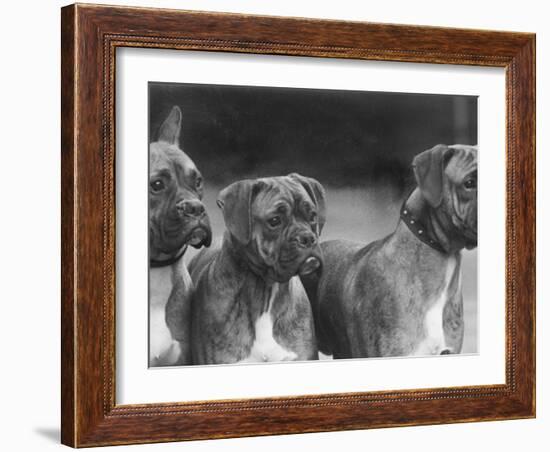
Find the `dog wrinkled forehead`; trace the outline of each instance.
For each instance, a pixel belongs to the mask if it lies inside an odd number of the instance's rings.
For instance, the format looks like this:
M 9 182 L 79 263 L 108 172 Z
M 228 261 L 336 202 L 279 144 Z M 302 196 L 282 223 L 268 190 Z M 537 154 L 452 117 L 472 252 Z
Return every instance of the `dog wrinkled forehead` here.
M 175 145 L 168 144 L 163 142 L 155 142 L 150 144 L 149 153 L 150 174 L 163 169 L 172 172 L 181 173 L 185 176 L 192 174 L 197 171 L 196 166 L 189 156 Z
M 300 183 L 288 176 L 264 178 L 258 180 L 261 188 L 254 199 L 253 204 L 253 209 L 256 214 L 264 214 L 269 212 L 279 203 L 284 203 L 293 208 L 306 200 L 313 204 L 307 192 Z
M 453 150 L 453 154 L 447 166 L 445 171 L 448 176 L 457 181 L 460 181 L 465 176 L 477 170 L 478 156 L 478 146 L 458 145 L 452 145 L 448 148 Z

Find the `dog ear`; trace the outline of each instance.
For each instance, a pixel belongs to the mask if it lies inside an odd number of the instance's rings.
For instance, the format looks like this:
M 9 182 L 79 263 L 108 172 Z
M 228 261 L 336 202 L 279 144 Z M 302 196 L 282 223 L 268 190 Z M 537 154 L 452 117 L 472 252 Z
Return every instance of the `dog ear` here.
M 230 233 L 241 243 L 245 245 L 249 243 L 251 236 L 252 225 L 251 208 L 253 192 L 257 181 L 251 180 L 242 180 L 229 185 L 220 192 L 217 200 L 217 204 L 222 211 L 225 224 Z
M 166 142 L 166 143 L 174 145 L 179 145 L 179 141 L 182 123 L 182 114 L 181 110 L 178 106 L 174 106 L 168 116 L 165 120 L 160 127 L 159 132 L 159 136 L 158 141 Z
M 303 176 L 297 173 L 293 173 L 288 176 L 302 185 L 316 206 L 317 212 L 317 223 L 318 227 L 317 234 L 320 235 L 326 221 L 326 193 L 323 186 L 315 179 Z
M 433 207 L 438 207 L 442 201 L 443 189 L 443 175 L 446 164 L 452 154 L 452 149 L 445 145 L 440 144 L 419 154 L 413 160 L 413 170 L 417 184 L 423 196 L 429 203 Z

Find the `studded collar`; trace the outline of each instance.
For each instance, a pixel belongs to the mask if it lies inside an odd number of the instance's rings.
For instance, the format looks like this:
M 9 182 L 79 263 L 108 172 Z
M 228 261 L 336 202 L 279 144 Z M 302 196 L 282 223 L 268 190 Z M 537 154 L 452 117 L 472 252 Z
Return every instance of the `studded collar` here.
M 400 215 L 401 219 L 412 233 L 421 241 L 440 253 L 446 253 L 446 251 L 440 243 L 433 237 L 431 237 L 425 225 L 418 216 L 414 215 L 407 206 L 408 200 L 409 202 L 410 194 L 405 200 L 401 208 Z

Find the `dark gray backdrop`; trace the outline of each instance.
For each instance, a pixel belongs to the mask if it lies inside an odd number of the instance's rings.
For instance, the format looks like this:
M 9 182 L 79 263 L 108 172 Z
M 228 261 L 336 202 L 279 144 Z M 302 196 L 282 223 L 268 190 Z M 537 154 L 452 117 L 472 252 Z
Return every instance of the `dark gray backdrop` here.
M 238 177 L 251 177 L 282 174 L 291 170 L 316 178 L 326 184 L 336 186 L 388 184 L 403 190 L 410 181 L 410 163 L 414 155 L 438 143 L 477 144 L 477 96 L 436 95 L 328 90 L 165 83 L 149 83 L 150 135 L 153 140 L 160 124 L 174 104 L 181 106 L 184 117 L 182 146 L 200 168 L 206 180 L 216 185 L 226 185 Z

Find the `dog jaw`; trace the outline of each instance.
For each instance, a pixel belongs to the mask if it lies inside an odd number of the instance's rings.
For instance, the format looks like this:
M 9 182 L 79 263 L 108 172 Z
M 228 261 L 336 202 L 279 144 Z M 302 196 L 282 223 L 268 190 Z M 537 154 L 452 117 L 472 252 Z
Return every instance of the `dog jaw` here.
M 305 276 L 312 273 L 317 270 L 321 267 L 321 262 L 317 257 L 311 256 L 310 257 L 306 259 L 300 267 L 298 272 L 300 276 Z

